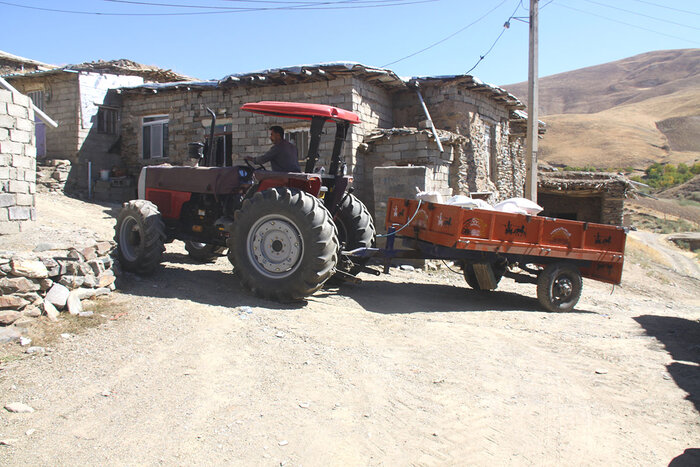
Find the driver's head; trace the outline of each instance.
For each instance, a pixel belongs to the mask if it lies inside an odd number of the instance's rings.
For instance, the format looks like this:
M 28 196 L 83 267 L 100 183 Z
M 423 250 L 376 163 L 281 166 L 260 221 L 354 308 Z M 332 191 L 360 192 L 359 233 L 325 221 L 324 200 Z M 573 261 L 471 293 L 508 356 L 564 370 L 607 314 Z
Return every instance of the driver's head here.
M 282 127 L 278 126 L 274 126 L 270 127 L 270 139 L 272 143 L 276 144 L 282 141 L 284 136 L 284 130 Z

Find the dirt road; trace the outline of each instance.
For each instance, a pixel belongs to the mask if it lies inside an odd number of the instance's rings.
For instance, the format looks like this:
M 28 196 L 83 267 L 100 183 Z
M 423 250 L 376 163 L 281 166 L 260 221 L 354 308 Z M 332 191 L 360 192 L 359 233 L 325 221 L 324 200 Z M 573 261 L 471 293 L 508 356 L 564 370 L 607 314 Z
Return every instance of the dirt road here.
M 98 309 L 110 317 L 100 326 L 57 340 L 46 355 L 13 360 L 0 367 L 0 403 L 22 402 L 36 409 L 33 414 L 0 413 L 0 435 L 10 446 L 0 446 L 0 465 L 474 465 L 665 465 L 689 449 L 700 447 L 700 335 L 699 280 L 650 261 L 645 249 L 632 244 L 621 286 L 616 288 L 585 280 L 583 297 L 575 312 L 565 314 L 543 313 L 536 300 L 534 287 L 504 279 L 497 292 L 479 293 L 470 290 L 460 276 L 444 271 L 434 273 L 393 270 L 383 277 L 364 276 L 364 284 L 320 291 L 303 304 L 281 305 L 250 297 L 240 287 L 225 258 L 210 266 L 190 263 L 180 243 L 169 244 L 163 271 L 148 279 L 125 275 L 120 291 Z

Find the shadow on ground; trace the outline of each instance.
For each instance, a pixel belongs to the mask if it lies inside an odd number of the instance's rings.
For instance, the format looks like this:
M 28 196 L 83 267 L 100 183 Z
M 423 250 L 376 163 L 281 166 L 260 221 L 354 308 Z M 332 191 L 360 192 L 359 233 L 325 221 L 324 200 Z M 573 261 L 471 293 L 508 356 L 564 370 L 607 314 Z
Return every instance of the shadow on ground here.
M 315 296 L 322 296 L 336 293 L 353 299 L 367 311 L 385 314 L 400 314 L 420 312 L 472 312 L 495 311 L 545 312 L 535 297 L 497 290 L 491 291 L 476 291 L 466 286 L 462 287 L 453 285 L 415 282 L 407 283 L 400 283 L 384 280 L 380 277 L 367 279 L 360 285 L 346 285 L 318 292 Z M 595 313 L 587 310 L 576 309 L 571 313 Z M 536 293 L 533 286 L 531 293 Z
M 700 322 L 677 317 L 649 315 L 644 315 L 634 318 L 645 330 L 647 335 L 654 337 L 660 341 L 675 361 L 667 366 L 668 371 L 678 386 L 689 394 L 686 399 L 692 402 L 699 413 L 700 411 L 700 363 Z
M 363 283 L 326 287 L 310 297 L 309 301 L 338 296 L 350 298 L 367 311 L 385 314 L 399 314 L 423 312 L 462 312 L 507 311 L 544 312 L 535 297 L 502 291 L 480 292 L 469 288 L 445 284 L 423 283 L 419 280 L 409 283 L 397 283 L 378 277 L 363 275 Z M 187 255 L 176 252 L 164 253 L 164 267 L 149 276 L 142 277 L 126 273 L 120 278 L 118 286 L 123 293 L 140 296 L 184 299 L 207 305 L 228 307 L 255 306 L 276 309 L 301 309 L 307 302 L 280 303 L 255 297 L 244 290 L 236 276 L 232 271 L 225 259 L 220 259 L 213 270 L 211 266 L 200 266 Z M 572 313 L 594 313 L 579 308 Z M 184 264 L 196 266 L 184 268 Z M 532 295 L 536 293 L 533 286 Z

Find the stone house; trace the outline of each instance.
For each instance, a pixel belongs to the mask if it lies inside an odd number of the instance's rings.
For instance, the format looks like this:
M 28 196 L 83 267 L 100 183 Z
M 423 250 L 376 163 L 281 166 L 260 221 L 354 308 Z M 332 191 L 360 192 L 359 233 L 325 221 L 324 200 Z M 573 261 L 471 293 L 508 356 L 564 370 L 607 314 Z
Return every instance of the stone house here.
M 121 155 L 128 172 L 135 176 L 144 165 L 167 163 L 188 165 L 187 142 L 204 141 L 209 132 L 210 118 L 205 108 L 212 108 L 218 116 L 215 132 L 217 158 L 227 164 L 241 163 L 243 156 L 261 154 L 269 148 L 268 127 L 276 123 L 284 127 L 288 138 L 302 148 L 308 143 L 308 122 L 272 118 L 240 111 L 243 103 L 267 100 L 308 102 L 332 105 L 356 112 L 362 123 L 351 126 L 343 151 L 348 172 L 354 176 L 356 193 L 373 212 L 387 195 L 413 197 L 416 187 L 390 183 L 374 184 L 374 168 L 383 167 L 422 167 L 423 175 L 415 180 L 419 189 L 440 191 L 443 195 L 475 193 L 494 201 L 523 194 L 525 177 L 523 113 L 523 104 L 505 90 L 483 83 L 470 75 L 402 79 L 390 70 L 374 68 L 356 63 L 331 63 L 275 69 L 229 76 L 221 80 L 180 83 L 145 84 L 116 90 L 121 102 Z M 327 156 L 334 142 L 329 135 L 321 144 L 319 166 L 328 164 Z M 435 126 L 442 152 L 427 121 L 423 100 Z M 400 182 L 400 176 L 388 180 Z
M 190 79 L 169 71 L 137 64 L 126 59 L 107 62 L 101 61 L 48 69 L 38 68 L 29 72 L 8 74 L 3 77 L 20 92 L 29 96 L 35 106 L 52 116 L 59 124 L 57 128 L 47 127 L 37 118 L 35 128 L 36 156 L 39 161 L 62 159 L 71 161 L 72 167 L 67 186 L 67 191 L 84 192 L 97 179 L 101 170 L 107 170 L 120 163 L 119 148 L 119 106 L 109 98 L 108 90 L 124 86 L 140 85 L 146 82 L 179 81 Z M 88 166 L 91 173 L 88 184 Z
M 49 70 L 58 67 L 48 64 L 11 54 L 0 50 L 0 76 L 19 73 L 24 73 Z
M 631 183 L 624 176 L 609 173 L 575 172 L 565 171 L 539 172 L 538 183 L 538 202 L 544 209 L 540 215 L 551 217 L 606 224 L 623 225 L 623 215 L 624 201 L 633 189 Z

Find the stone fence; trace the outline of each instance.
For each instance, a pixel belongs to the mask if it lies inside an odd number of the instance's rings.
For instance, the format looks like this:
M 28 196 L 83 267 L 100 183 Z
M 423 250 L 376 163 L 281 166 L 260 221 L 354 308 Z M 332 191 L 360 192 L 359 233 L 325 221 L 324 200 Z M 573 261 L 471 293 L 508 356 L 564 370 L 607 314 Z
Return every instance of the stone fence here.
M 92 311 L 83 311 L 81 300 L 108 294 L 115 289 L 115 274 L 113 270 L 113 261 L 110 255 L 116 245 L 112 242 L 103 241 L 87 247 L 41 251 L 30 254 L 0 253 L 0 343 L 20 338 L 22 326 L 44 315 L 49 321 L 57 321 L 62 310 L 72 315 L 87 316 L 91 315 Z

